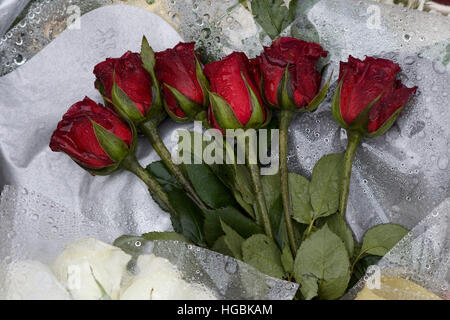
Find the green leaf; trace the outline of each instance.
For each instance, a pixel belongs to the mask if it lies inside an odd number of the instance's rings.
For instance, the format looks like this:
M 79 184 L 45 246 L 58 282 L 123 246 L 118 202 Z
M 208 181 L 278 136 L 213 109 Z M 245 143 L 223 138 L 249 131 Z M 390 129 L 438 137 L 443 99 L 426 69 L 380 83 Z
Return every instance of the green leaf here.
M 146 167 L 146 169 L 161 185 L 166 192 L 170 191 L 172 188 L 170 187 L 175 187 L 181 189 L 182 187 L 181 186 L 175 177 L 171 174 L 161 159 L 160 161 L 156 161 L 150 164 Z
M 93 126 L 94 132 L 97 139 L 101 147 L 105 152 L 114 162 L 118 162 L 122 161 L 125 157 L 130 151 L 130 150 L 124 141 L 114 134 L 92 120 L 90 120 Z
M 180 234 L 175 232 L 149 232 L 151 233 L 146 233 L 141 236 L 123 235 L 118 238 L 114 240 L 113 245 L 120 248 L 125 252 L 133 257 L 141 254 L 145 246 L 148 241 L 177 241 L 191 243 L 187 238 Z
M 174 232 L 148 232 L 150 233 L 146 233 L 142 234 L 142 238 L 149 241 L 177 241 L 190 243 L 190 241 L 184 236 L 178 233 Z
M 247 213 L 253 218 L 255 218 L 255 213 L 253 209 L 253 206 L 245 201 L 242 195 L 238 190 L 234 189 L 232 191 L 235 198 L 235 199 L 241 207 Z
M 293 218 L 300 223 L 306 224 L 310 224 L 312 218 L 312 214 L 313 210 L 310 203 L 309 187 L 310 183 L 306 178 L 300 175 L 293 173 L 289 173 L 288 177 L 289 183 L 289 189 L 292 207 Z
M 212 165 L 211 168 L 216 175 L 225 184 L 231 189 L 235 198 L 248 213 L 254 218 L 254 215 L 252 207 L 255 200 L 255 196 L 253 191 L 251 178 L 248 169 L 245 165 L 235 164 L 228 165 L 224 164 L 222 165 Z
M 270 208 L 268 213 L 271 224 L 272 229 L 274 233 L 274 239 L 279 247 L 279 248 L 283 248 L 285 242 L 284 235 L 285 230 L 284 229 L 285 225 L 283 211 L 282 201 L 282 197 L 280 195 Z
M 305 275 L 302 279 L 300 291 L 302 295 L 305 300 L 310 300 L 318 295 L 319 287 L 317 278 L 313 275 Z
M 324 219 L 324 221 L 328 226 L 332 232 L 336 234 L 344 243 L 348 252 L 350 257 L 352 257 L 354 253 L 355 242 L 353 236 L 352 232 L 345 220 L 343 216 L 339 214 L 334 214 Z
M 294 260 L 290 249 L 288 245 L 285 245 L 282 251 L 281 258 L 281 262 L 284 269 L 288 274 L 292 273 L 294 269 Z
M 265 274 L 277 278 L 283 278 L 284 274 L 284 270 L 282 266 L 281 257 L 281 252 L 273 241 L 265 235 L 259 234 L 251 237 L 242 244 L 242 251 L 243 261 Z
M 204 231 L 206 240 L 209 245 L 213 244 L 220 236 L 224 234 L 220 221 L 222 221 L 233 229 L 243 237 L 247 238 L 254 234 L 263 233 L 262 228 L 250 219 L 246 217 L 240 212 L 235 208 L 231 207 L 228 207 L 215 210 L 209 210 L 205 211 L 205 218 Z
M 372 265 L 376 265 L 382 257 L 378 256 L 370 255 L 368 255 L 358 260 L 353 269 L 353 271 L 351 279 L 349 284 L 349 288 L 352 288 L 366 273 L 368 268 Z
M 298 250 L 294 264 L 294 273 L 296 281 L 302 285 L 300 289 L 303 295 L 308 298 L 312 298 L 316 285 L 319 298 L 324 299 L 336 299 L 345 293 L 350 277 L 350 263 L 348 254 L 344 244 L 340 238 L 331 231 L 327 225 L 326 225 L 305 239 Z
M 211 249 L 212 250 L 217 252 L 228 256 L 233 257 L 233 253 L 232 252 L 229 248 L 225 241 L 225 235 L 224 235 L 220 237 L 219 237 L 214 244 Z
M 255 20 L 273 40 L 277 38 L 283 30 L 287 28 L 295 19 L 295 15 L 297 0 L 291 0 L 290 2 L 282 0 L 253 0 L 251 3 L 251 10 Z
M 232 206 L 236 204 L 231 192 L 220 180 L 213 172 L 209 166 L 205 164 L 187 164 L 185 166 L 187 174 L 198 196 L 211 208 L 220 208 L 228 206 Z
M 221 225 L 224 232 L 225 233 L 224 242 L 232 253 L 234 258 L 241 260 L 242 260 L 242 244 L 244 243 L 245 239 L 242 237 L 234 230 L 221 220 Z
M 205 218 L 204 225 L 204 229 L 205 239 L 208 245 L 211 246 L 221 237 L 225 234 L 224 233 L 220 222 L 220 216 L 215 212 L 211 210 L 211 211 L 207 210 L 209 211 L 204 211 Z
M 295 24 L 292 25 L 291 33 L 292 37 L 300 39 L 305 41 L 312 42 L 321 43 L 320 36 L 317 30 L 313 24 L 309 20 L 306 14 L 297 14 Z
M 312 206 L 314 213 L 314 219 L 327 216 L 335 213 L 339 209 L 340 187 L 342 178 L 343 160 L 344 156 L 341 152 L 340 154 L 328 154 L 321 158 L 316 164 L 313 170 L 311 182 L 309 186 L 309 192 Z
M 265 175 L 261 177 L 261 181 L 266 202 L 267 208 L 271 208 L 274 203 L 280 196 L 280 176 L 278 172 L 277 174 L 271 175 Z
M 273 175 L 266 175 L 261 177 L 262 186 L 268 210 L 269 217 L 271 224 L 272 229 L 274 233 L 274 238 L 279 248 L 283 248 L 284 244 L 283 237 L 283 215 L 282 200 L 280 190 L 280 176 L 278 172 L 277 174 Z
M 204 245 L 203 224 L 203 217 L 200 210 L 192 200 L 188 197 L 184 191 L 175 188 L 168 193 L 169 202 L 178 215 L 178 218 L 181 229 L 181 232 L 184 236 L 198 245 Z
M 389 224 L 381 224 L 374 227 L 368 230 L 364 235 L 362 244 L 361 253 L 365 253 L 373 255 L 383 256 L 397 244 L 409 231 L 405 228 L 400 225 L 388 223 Z
M 140 255 L 143 249 L 143 245 L 147 242 L 144 238 L 137 236 L 125 235 L 123 235 L 118 238 L 114 240 L 113 245 L 121 249 L 128 254 L 132 256 L 135 256 Z

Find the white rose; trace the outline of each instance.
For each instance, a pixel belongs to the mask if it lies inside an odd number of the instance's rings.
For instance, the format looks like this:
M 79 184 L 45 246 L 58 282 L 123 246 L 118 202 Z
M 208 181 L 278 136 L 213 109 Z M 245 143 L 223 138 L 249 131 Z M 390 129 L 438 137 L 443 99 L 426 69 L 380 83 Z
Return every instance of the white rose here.
M 0 299 L 17 300 L 67 300 L 71 298 L 69 294 L 65 289 L 58 281 L 53 274 L 50 268 L 38 261 L 28 260 L 14 262 L 1 268 L 0 276 L 3 280 L 3 284 L 0 284 L 2 293 Z
M 106 298 L 118 299 L 120 291 L 120 285 L 128 263 L 131 257 L 120 249 L 102 242 L 95 239 L 84 239 L 69 245 L 65 251 L 57 258 L 53 265 L 53 269 L 54 273 L 61 283 L 63 283 L 74 299 L 91 300 Z
M 134 276 L 130 276 L 126 284 L 124 284 L 120 298 L 124 300 L 211 300 L 216 299 L 213 293 L 204 287 L 190 284 L 182 279 L 177 268 L 166 259 L 150 255 L 140 255 L 137 261 L 137 270 L 138 274 Z

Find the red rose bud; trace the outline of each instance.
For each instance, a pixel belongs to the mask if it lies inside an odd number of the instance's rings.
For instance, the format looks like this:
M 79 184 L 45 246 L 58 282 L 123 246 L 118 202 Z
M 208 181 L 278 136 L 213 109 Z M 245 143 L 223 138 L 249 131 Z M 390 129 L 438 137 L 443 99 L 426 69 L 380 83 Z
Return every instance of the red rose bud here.
M 265 125 L 269 119 L 268 113 L 260 97 L 258 87 L 251 75 L 251 67 L 248 59 L 244 53 L 239 52 L 235 52 L 219 61 L 213 62 L 206 65 L 204 71 L 206 76 L 210 82 L 210 108 L 208 113 L 209 121 L 212 126 L 221 130 L 243 128 L 259 128 Z
M 252 59 L 253 71 L 253 77 L 260 82 L 262 91 L 266 100 L 272 107 L 296 111 L 313 110 L 318 106 L 325 96 L 329 85 L 329 81 L 319 93 L 322 78 L 320 73 L 316 69 L 316 65 L 319 59 L 327 56 L 327 52 L 318 44 L 289 37 L 283 37 L 274 41 L 270 47 L 265 47 L 263 52 L 259 57 Z
M 113 107 L 121 116 L 137 124 L 145 120 L 161 114 L 161 101 L 159 85 L 154 72 L 155 60 L 154 53 L 144 36 L 142 43 L 141 53 L 126 52 L 121 58 L 114 59 L 110 58 L 99 64 L 94 68 L 94 73 L 97 79 L 95 85 L 105 99 L 105 101 L 109 107 Z
M 207 103 L 207 94 L 208 86 L 207 81 L 203 73 L 202 68 L 194 50 L 195 42 L 189 43 L 180 43 L 173 48 L 155 54 L 156 61 L 155 72 L 158 79 L 162 86 L 163 99 L 165 108 L 170 117 L 177 121 L 185 121 L 191 119 L 195 119 L 197 115 L 205 109 L 204 107 Z
M 133 130 L 112 111 L 86 97 L 83 101 L 78 102 L 71 106 L 59 123 L 51 138 L 50 145 L 51 150 L 55 152 L 65 152 L 80 165 L 94 174 L 108 174 L 115 170 L 123 159 L 130 153 L 133 148 Z
M 377 136 L 386 132 L 393 124 L 398 117 L 405 104 L 416 91 L 417 87 L 408 88 L 403 85 L 400 80 L 396 80 L 396 76 L 401 70 L 398 64 L 386 59 L 377 59 L 370 57 L 366 57 L 364 61 L 349 56 L 348 63 L 341 62 L 340 67 L 339 84 L 334 96 L 332 108 L 334 117 L 343 128 L 358 132 L 363 135 L 370 136 Z

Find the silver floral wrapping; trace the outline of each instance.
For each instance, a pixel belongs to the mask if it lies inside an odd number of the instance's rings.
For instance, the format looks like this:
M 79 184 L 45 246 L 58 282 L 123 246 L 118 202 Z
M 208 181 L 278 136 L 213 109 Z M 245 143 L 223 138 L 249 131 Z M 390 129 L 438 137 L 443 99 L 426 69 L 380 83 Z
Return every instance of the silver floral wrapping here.
M 448 267 L 450 262 L 450 230 L 449 226 L 450 212 L 450 199 L 448 199 L 436 208 L 422 221 L 415 227 L 382 258 L 377 265 L 379 273 L 377 276 L 369 270 L 366 276 L 343 297 L 345 299 L 353 299 L 358 292 L 366 285 L 366 281 L 375 276 L 407 279 L 416 283 L 436 294 L 440 297 L 448 299 L 450 279 L 450 272 Z
M 22 261 L 37 261 L 50 266 L 66 247 L 76 241 L 87 238 L 95 238 L 110 244 L 128 229 L 120 224 L 105 225 L 91 220 L 81 213 L 74 212 L 58 204 L 36 192 L 19 187 L 6 186 L 2 193 L 0 203 L 0 241 L 2 245 L 0 249 L 0 300 L 13 295 L 6 291 L 11 288 L 8 267 Z M 239 299 L 258 299 L 289 300 L 293 298 L 298 287 L 295 283 L 284 281 L 266 276 L 247 264 L 230 257 L 205 249 L 175 241 L 158 241 L 145 244 L 142 253 L 150 253 L 168 260 L 179 270 L 184 280 L 193 285 L 201 285 L 210 291 L 216 298 L 232 300 Z
M 203 0 L 169 1 L 127 1 L 159 14 L 129 6 L 107 6 L 91 11 L 95 8 L 122 1 L 59 1 L 39 1 L 29 9 L 34 13 L 18 24 L 0 40 L 0 129 L 0 184 L 22 185 L 28 190 L 38 192 L 108 230 L 118 230 L 130 234 L 171 229 L 169 218 L 149 198 L 143 184 L 130 174 L 122 173 L 107 177 L 93 177 L 83 171 L 64 154 L 52 153 L 48 146 L 50 136 L 64 112 L 71 104 L 87 95 L 96 100 L 101 100 L 93 85 L 93 65 L 107 57 L 117 57 L 127 50 L 138 50 L 141 36 L 145 34 L 156 51 L 175 45 L 180 40 L 197 41 L 206 59 L 219 58 L 235 50 L 244 51 L 250 56 L 258 54 L 271 40 L 254 21 L 250 12 L 236 0 L 217 1 Z M 379 223 L 394 222 L 412 228 L 449 197 L 450 117 L 448 110 L 450 90 L 450 20 L 446 17 L 368 1 L 323 0 L 319 1 L 299 1 L 296 20 L 282 33 L 319 41 L 329 53 L 329 64 L 324 79 L 333 72 L 333 85 L 327 98 L 315 113 L 296 116 L 289 131 L 289 166 L 292 171 L 309 176 L 316 161 L 326 153 L 344 151 L 347 137 L 332 119 L 330 109 L 331 93 L 335 89 L 340 59 L 346 61 L 349 54 L 359 58 L 369 55 L 392 59 L 401 65 L 403 83 L 408 86 L 418 85 L 419 90 L 390 131 L 381 137 L 364 141 L 356 154 L 350 190 L 348 220 L 356 237 L 360 239 L 367 229 Z M 173 133 L 180 126 L 168 121 L 160 129 L 168 148 L 174 147 Z M 146 142 L 142 141 L 138 150 L 140 159 L 144 165 L 158 158 Z M 74 15 L 71 5 L 79 6 L 81 17 L 79 27 L 66 30 L 68 18 Z M 62 229 L 69 228 L 71 220 L 61 220 Z

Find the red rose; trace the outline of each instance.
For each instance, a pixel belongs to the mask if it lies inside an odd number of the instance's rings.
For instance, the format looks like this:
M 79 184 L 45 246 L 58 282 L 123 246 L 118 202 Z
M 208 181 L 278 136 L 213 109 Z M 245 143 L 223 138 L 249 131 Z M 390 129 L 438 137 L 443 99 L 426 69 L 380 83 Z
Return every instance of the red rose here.
M 212 126 L 225 130 L 227 129 L 246 128 L 257 128 L 262 126 L 265 122 L 267 118 L 267 111 L 262 102 L 257 85 L 251 76 L 251 67 L 248 59 L 244 53 L 239 52 L 235 52 L 219 61 L 213 62 L 206 65 L 204 71 L 206 76 L 210 82 L 210 100 L 209 119 Z
M 270 47 L 265 47 L 263 53 L 258 57 L 252 60 L 254 78 L 258 79 L 262 77 L 262 90 L 268 103 L 274 107 L 279 108 L 300 109 L 308 106 L 318 93 L 320 88 L 321 80 L 321 75 L 316 69 L 316 64 L 319 59 L 327 56 L 327 52 L 318 44 L 289 37 L 283 37 L 274 41 Z M 284 81 L 282 81 L 285 72 L 288 76 L 288 87 L 284 89 Z M 285 91 L 290 101 L 283 100 L 280 93 Z M 258 74 L 257 67 L 259 67 L 260 74 Z
M 400 80 L 396 80 L 396 76 L 401 70 L 398 64 L 386 59 L 377 59 L 370 57 L 366 57 L 364 61 L 349 56 L 348 63 L 341 62 L 339 79 L 340 83 L 340 90 L 335 94 L 340 94 L 339 101 L 339 106 L 336 106 L 333 111 L 340 121 L 344 128 L 350 128 L 354 125 L 361 127 L 361 121 L 366 121 L 367 128 L 361 128 L 364 134 L 373 133 L 382 127 L 388 120 L 392 116 L 397 117 L 401 109 L 415 92 L 418 87 L 408 88 L 403 85 Z M 367 116 L 363 119 L 358 119 L 364 116 L 363 112 L 367 107 L 371 108 Z M 387 124 L 392 125 L 393 121 Z
M 114 71 L 116 83 L 134 103 L 142 115 L 146 115 L 152 104 L 152 94 L 151 90 L 152 86 L 152 82 L 150 74 L 143 68 L 140 54 L 128 51 L 120 58 L 109 58 L 95 66 L 94 73 L 97 79 L 94 86 L 107 98 L 112 102 L 112 92 L 114 81 Z
M 121 153 L 125 158 L 126 150 L 132 145 L 133 137 L 132 131 L 129 126 L 118 117 L 113 111 L 98 104 L 87 97 L 82 101 L 78 102 L 71 106 L 59 123 L 51 138 L 50 145 L 51 150 L 55 152 L 65 152 L 77 162 L 83 166 L 94 169 L 102 169 L 110 166 L 120 161 Z M 98 130 L 112 133 L 109 143 L 119 144 L 119 152 L 111 151 L 111 147 L 107 148 L 101 143 L 106 139 L 104 134 L 99 137 Z M 99 127 L 101 128 L 94 128 L 94 124 Z M 109 151 L 110 155 L 106 152 L 105 148 Z
M 202 88 L 202 82 L 204 76 L 194 50 L 195 42 L 189 43 L 180 43 L 172 49 L 168 49 L 162 52 L 157 52 L 155 55 L 156 60 L 155 71 L 157 77 L 162 86 L 162 90 L 164 97 L 165 106 L 170 116 L 176 120 L 187 120 L 190 116 L 194 116 L 203 109 L 202 106 L 206 104 L 206 88 Z

